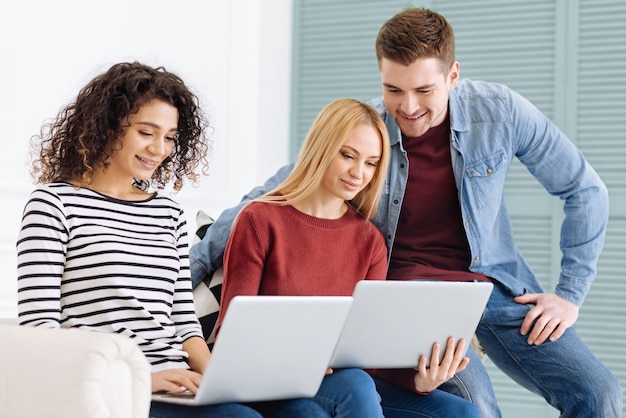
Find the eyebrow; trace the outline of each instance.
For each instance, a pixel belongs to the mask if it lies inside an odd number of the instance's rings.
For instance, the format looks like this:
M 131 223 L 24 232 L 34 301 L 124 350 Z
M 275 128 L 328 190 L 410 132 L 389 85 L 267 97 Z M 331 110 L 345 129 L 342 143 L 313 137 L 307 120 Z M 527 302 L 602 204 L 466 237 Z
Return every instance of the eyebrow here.
M 357 150 L 351 146 L 347 145 L 343 145 L 342 148 L 347 148 L 351 150 L 356 154 L 361 155 L 361 153 Z M 367 158 L 374 159 L 379 159 L 382 157 L 379 155 L 374 155 Z
M 148 126 L 152 127 L 156 129 L 161 129 L 163 128 L 159 125 L 155 123 L 147 121 L 138 121 L 133 123 L 136 124 Z M 179 128 L 175 127 L 174 128 L 170 128 L 168 132 L 177 132 Z
M 436 85 L 435 83 L 431 83 L 431 84 L 421 86 L 413 88 L 411 89 L 414 90 L 424 90 L 431 89 Z M 389 83 L 387 83 L 383 82 L 382 84 L 384 87 L 397 89 L 399 90 L 403 90 L 396 86 Z

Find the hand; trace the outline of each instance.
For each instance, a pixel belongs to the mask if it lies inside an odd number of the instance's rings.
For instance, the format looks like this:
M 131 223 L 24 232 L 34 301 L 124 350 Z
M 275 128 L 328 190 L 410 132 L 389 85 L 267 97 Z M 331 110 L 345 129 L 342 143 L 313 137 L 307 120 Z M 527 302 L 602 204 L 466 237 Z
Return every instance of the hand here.
M 527 314 L 521 326 L 520 332 L 523 336 L 528 335 L 527 341 L 529 345 L 539 345 L 543 343 L 548 339 L 551 341 L 556 341 L 563 335 L 567 328 L 573 325 L 578 317 L 579 307 L 576 305 L 552 293 L 541 293 L 537 294 L 526 294 L 515 298 L 514 301 L 520 304 L 530 304 L 534 305 Z
M 164 391 L 175 393 L 181 393 L 187 390 L 196 393 L 201 381 L 202 377 L 199 373 L 185 369 L 171 369 L 152 373 L 151 377 L 152 383 L 152 393 Z
M 438 362 L 440 349 L 439 343 L 434 343 L 430 361 L 423 356 L 419 359 L 418 370 L 414 378 L 415 387 L 418 392 L 427 393 L 431 392 L 439 386 L 454 376 L 454 374 L 465 369 L 470 359 L 461 355 L 465 346 L 465 342 L 462 338 L 456 346 L 454 338 L 448 338 L 447 345 L 441 363 Z

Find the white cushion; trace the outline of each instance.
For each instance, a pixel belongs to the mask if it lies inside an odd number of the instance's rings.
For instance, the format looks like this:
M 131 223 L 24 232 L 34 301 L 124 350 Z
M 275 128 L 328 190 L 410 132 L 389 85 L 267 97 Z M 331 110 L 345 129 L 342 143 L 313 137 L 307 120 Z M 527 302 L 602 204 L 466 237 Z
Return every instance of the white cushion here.
M 151 372 L 149 363 L 135 342 L 125 336 L 77 329 L 47 329 L 13 325 L 0 325 L 0 418 L 148 418 L 151 396 Z

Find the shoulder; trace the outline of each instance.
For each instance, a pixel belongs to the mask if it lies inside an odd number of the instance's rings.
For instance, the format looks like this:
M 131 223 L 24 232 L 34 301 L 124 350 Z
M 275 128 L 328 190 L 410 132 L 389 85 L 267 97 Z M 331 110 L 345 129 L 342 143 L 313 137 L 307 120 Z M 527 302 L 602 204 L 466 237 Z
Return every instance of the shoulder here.
M 507 123 L 511 122 L 515 107 L 519 101 L 517 98 L 521 97 L 508 87 L 502 84 L 464 79 L 451 91 L 449 104 L 452 124 L 454 130 L 459 131 L 464 131 L 469 129 L 472 124 L 485 122 L 494 123 Z
M 163 206 L 172 209 L 176 211 L 182 211 L 182 207 L 179 202 L 173 199 L 172 198 L 161 193 L 156 193 L 144 201 L 145 204 L 159 206 Z
M 284 206 L 270 203 L 253 201 L 247 204 L 240 212 L 236 219 L 236 224 L 242 224 L 242 223 L 258 225 L 263 224 L 268 224 L 277 222 L 285 218 L 281 214 L 284 210 Z
M 38 184 L 31 193 L 30 200 L 43 201 L 56 204 L 67 201 L 73 196 L 80 195 L 79 190 L 69 183 L 57 182 L 59 183 L 48 183 Z
M 350 205 L 348 211 L 344 217 L 345 221 L 350 223 L 357 227 L 359 231 L 363 234 L 374 237 L 379 236 L 382 238 L 382 234 L 381 233 L 374 224 L 355 209 L 352 207 Z
M 284 210 L 285 206 L 271 203 L 253 201 L 248 204 L 241 210 L 240 215 L 256 217 L 254 216 L 261 216 L 263 217 L 271 215 L 276 214 Z
M 379 114 L 380 116 L 384 116 L 386 113 L 386 109 L 383 97 L 379 97 L 369 100 L 367 103 L 371 105 Z
M 470 99 L 482 98 L 499 97 L 511 95 L 514 92 L 511 88 L 503 84 L 469 79 L 461 79 L 452 92 L 452 97 L 456 96 L 458 98 L 467 100 Z

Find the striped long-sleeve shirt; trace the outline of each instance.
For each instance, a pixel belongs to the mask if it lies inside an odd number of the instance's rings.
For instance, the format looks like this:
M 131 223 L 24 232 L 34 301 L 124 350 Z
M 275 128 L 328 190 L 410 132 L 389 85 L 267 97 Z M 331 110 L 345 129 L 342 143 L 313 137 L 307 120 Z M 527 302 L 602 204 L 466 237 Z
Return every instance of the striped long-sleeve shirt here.
M 176 202 L 158 193 L 143 201 L 123 201 L 65 183 L 52 183 L 38 186 L 26 204 L 17 243 L 18 281 L 18 312 L 21 325 L 49 327 L 76 327 L 104 332 L 113 332 L 129 336 L 136 341 L 156 371 L 172 368 L 187 368 L 186 354 L 182 349 L 182 342 L 192 336 L 203 336 L 194 311 L 189 268 L 187 227 L 183 211 Z

